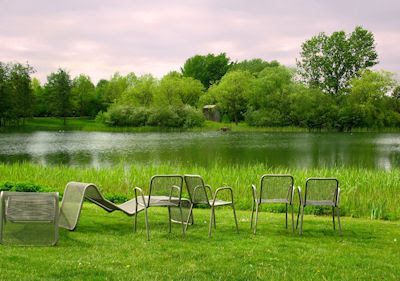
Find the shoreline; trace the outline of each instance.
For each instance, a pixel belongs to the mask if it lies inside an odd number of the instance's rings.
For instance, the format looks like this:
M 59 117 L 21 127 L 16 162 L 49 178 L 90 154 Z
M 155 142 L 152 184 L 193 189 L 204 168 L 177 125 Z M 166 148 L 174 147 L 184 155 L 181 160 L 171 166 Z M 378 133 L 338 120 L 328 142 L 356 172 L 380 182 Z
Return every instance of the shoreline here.
M 203 127 L 187 128 L 148 127 L 150 126 L 138 127 L 111 127 L 101 123 L 98 123 L 93 119 L 86 117 L 67 117 L 67 123 L 64 127 L 62 119 L 53 117 L 33 117 L 35 118 L 25 120 L 25 125 L 22 126 L 0 127 L 0 133 L 26 132 L 43 131 L 76 131 L 99 132 L 129 132 L 133 133 L 150 132 L 206 132 L 221 131 L 222 128 L 228 128 L 227 131 L 236 132 L 276 132 L 278 133 L 285 132 L 317 133 L 400 133 L 400 128 L 354 128 L 350 131 L 344 131 L 324 129 L 318 130 L 311 130 L 307 128 L 290 126 L 286 127 L 252 127 L 243 122 L 237 125 L 234 123 L 221 123 L 209 121 L 205 121 Z

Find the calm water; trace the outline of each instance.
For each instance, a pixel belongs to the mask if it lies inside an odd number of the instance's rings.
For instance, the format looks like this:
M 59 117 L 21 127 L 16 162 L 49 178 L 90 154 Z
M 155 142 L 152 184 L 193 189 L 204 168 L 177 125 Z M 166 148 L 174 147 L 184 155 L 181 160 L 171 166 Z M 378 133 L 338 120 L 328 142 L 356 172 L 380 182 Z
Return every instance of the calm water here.
M 168 161 L 172 162 L 189 163 L 206 166 L 217 160 L 222 161 L 228 165 L 232 163 L 244 164 L 262 162 L 275 167 L 315 167 L 340 165 L 390 169 L 394 167 L 400 167 L 400 134 L 358 133 L 253 133 L 216 132 L 196 133 L 125 133 L 81 132 L 35 132 L 33 133 L 18 133 L 0 134 L 0 162 L 12 162 L 27 161 L 49 165 L 58 164 L 99 167 L 104 166 L 111 166 L 121 162 L 138 162 L 143 163 Z

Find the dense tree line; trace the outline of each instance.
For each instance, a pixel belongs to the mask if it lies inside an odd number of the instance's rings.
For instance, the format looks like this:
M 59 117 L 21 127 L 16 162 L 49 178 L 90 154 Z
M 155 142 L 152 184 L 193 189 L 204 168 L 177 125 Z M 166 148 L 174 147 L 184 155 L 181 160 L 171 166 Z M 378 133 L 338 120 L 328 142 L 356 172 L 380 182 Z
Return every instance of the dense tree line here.
M 297 60 L 297 68 L 288 68 L 275 61 L 266 61 L 259 58 L 234 62 L 224 53 L 219 54 L 197 55 L 187 59 L 180 72 L 173 71 L 158 80 L 149 73 L 138 77 L 132 72 L 125 76 L 116 73 L 108 80 L 102 79 L 95 86 L 89 76 L 82 74 L 72 79 L 67 71 L 63 69 L 49 75 L 43 87 L 36 78 L 30 79 L 34 70 L 31 66 L 18 63 L 0 63 L 0 125 L 18 125 L 27 118 L 33 116 L 53 116 L 64 118 L 70 116 L 89 116 L 113 126 L 137 126 L 188 127 L 201 126 L 204 121 L 201 112 L 203 106 L 209 104 L 217 104 L 221 110 L 223 121 L 236 123 L 244 121 L 253 126 L 295 126 L 317 129 L 351 130 L 356 127 L 380 128 L 385 127 L 400 127 L 400 86 L 393 73 L 382 71 L 372 71 L 368 69 L 379 62 L 372 33 L 358 26 L 350 35 L 342 31 L 334 32 L 331 36 L 321 33 L 302 44 L 301 58 Z

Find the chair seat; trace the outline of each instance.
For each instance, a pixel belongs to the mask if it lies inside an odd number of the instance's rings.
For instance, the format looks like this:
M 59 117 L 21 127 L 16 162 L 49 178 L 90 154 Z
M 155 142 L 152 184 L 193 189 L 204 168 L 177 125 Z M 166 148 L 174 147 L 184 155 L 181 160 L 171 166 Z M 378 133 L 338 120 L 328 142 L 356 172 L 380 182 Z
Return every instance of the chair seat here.
M 218 206 L 229 205 L 233 203 L 231 201 L 215 200 L 214 206 Z M 211 205 L 213 204 L 213 200 L 209 200 L 209 204 Z
M 306 205 L 324 206 L 335 206 L 335 202 L 334 202 L 330 200 L 307 200 L 305 204 Z
M 261 199 L 261 203 L 285 203 L 290 204 L 290 202 L 286 199 Z
M 136 204 L 137 206 L 137 212 L 139 212 L 145 209 L 145 206 L 141 204 L 137 204 L 136 201 L 135 197 L 134 199 L 132 199 L 117 206 L 121 209 L 121 210 L 127 214 L 132 215 L 136 213 Z
M 151 207 L 152 206 L 175 206 L 175 207 L 179 205 L 179 198 L 177 197 L 161 196 L 150 196 L 150 204 L 148 204 L 149 196 L 144 196 L 145 204 Z M 141 197 L 138 197 L 138 202 L 143 204 L 143 201 Z M 189 200 L 185 198 L 181 198 L 181 201 L 189 201 Z

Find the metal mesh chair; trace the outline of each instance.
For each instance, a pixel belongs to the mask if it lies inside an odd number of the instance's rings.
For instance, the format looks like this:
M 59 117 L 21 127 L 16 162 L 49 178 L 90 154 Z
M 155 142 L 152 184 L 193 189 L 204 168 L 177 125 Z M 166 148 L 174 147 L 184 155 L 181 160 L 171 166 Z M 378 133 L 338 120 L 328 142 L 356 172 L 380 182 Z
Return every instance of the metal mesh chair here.
M 142 202 L 145 202 L 145 198 L 142 190 L 136 186 L 134 189 L 136 197 L 122 204 L 118 205 L 104 198 L 97 186 L 91 183 L 69 182 L 65 189 L 61 206 L 60 211 L 59 226 L 67 229 L 73 231 L 76 227 L 78 223 L 84 199 L 86 199 L 102 208 L 108 212 L 121 211 L 130 216 L 135 216 L 134 226 L 134 230 L 136 233 L 137 217 L 138 212 L 145 211 L 145 217 L 147 236 L 149 241 L 149 236 L 148 221 L 146 205 Z M 140 197 L 136 196 L 138 191 L 140 193 Z
M 22 192 L 15 192 L 3 191 L 0 195 L 0 243 L 9 245 L 30 246 L 54 246 L 58 240 L 58 214 L 59 196 L 58 192 L 44 193 Z
M 291 207 L 292 211 L 292 232 L 294 232 L 294 213 L 293 198 L 295 189 L 293 185 L 293 177 L 290 175 L 263 175 L 261 179 L 260 188 L 260 193 L 258 197 L 257 193 L 257 189 L 255 185 L 252 185 L 253 199 L 251 221 L 250 227 L 252 228 L 253 222 L 254 210 L 256 213 L 254 230 L 254 234 L 256 234 L 258 217 L 259 205 L 265 203 L 280 203 L 286 205 L 286 223 L 285 225 L 287 229 L 288 213 L 288 203 Z
M 221 187 L 216 190 L 213 197 L 212 195 L 211 186 L 204 184 L 204 181 L 201 176 L 197 175 L 184 175 L 184 179 L 186 184 L 190 199 L 191 204 L 190 207 L 190 212 L 192 212 L 193 206 L 196 204 L 205 204 L 211 207 L 210 221 L 209 228 L 209 237 L 211 237 L 212 225 L 212 221 L 214 221 L 214 226 L 216 229 L 215 211 L 215 207 L 220 206 L 231 205 L 233 210 L 237 233 L 239 232 L 236 214 L 234 206 L 233 192 L 231 187 Z M 230 192 L 231 201 L 227 201 L 219 200 L 217 198 L 218 192 L 225 190 Z
M 301 189 L 302 188 L 298 187 L 299 193 L 300 204 L 297 218 L 296 229 L 298 225 L 300 210 L 301 206 L 301 220 L 299 232 L 300 236 L 302 234 L 303 218 L 304 213 L 304 209 L 306 205 L 322 206 L 332 206 L 333 229 L 335 230 L 335 218 L 334 211 L 336 207 L 337 213 L 339 230 L 339 234 L 342 235 L 341 225 L 340 220 L 340 211 L 339 204 L 340 192 L 339 183 L 336 178 L 309 178 L 306 180 L 306 184 L 304 196 L 304 201 L 301 193 Z
M 185 225 L 191 224 L 193 220 L 192 212 L 189 208 L 190 201 L 188 199 L 182 198 L 182 194 L 183 178 L 181 175 L 155 175 L 150 179 L 149 195 L 144 197 L 146 207 L 158 206 L 161 207 L 168 207 L 169 221 L 169 230 L 171 233 L 171 222 L 182 223 L 182 231 L 184 237 L 186 229 Z

